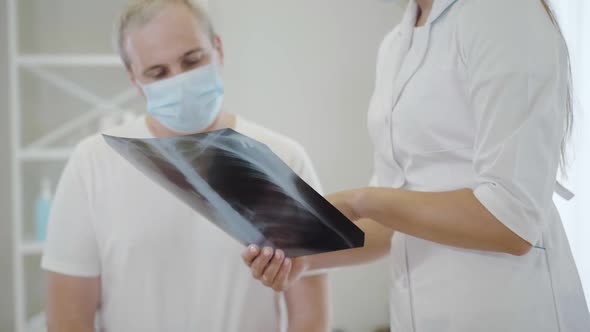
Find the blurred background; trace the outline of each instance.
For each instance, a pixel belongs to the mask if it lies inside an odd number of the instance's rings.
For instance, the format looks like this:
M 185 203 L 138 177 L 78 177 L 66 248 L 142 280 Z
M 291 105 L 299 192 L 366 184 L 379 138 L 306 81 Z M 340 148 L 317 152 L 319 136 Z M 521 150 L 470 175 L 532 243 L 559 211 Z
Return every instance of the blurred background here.
M 111 44 L 113 21 L 126 0 L 0 0 L 0 331 L 31 331 L 43 309 L 45 285 L 39 264 L 42 245 L 34 223 L 47 195 L 52 192 L 72 148 L 81 138 L 128 119 L 143 110 L 144 105 L 130 85 Z M 366 185 L 371 173 L 372 150 L 365 127 L 368 104 L 373 88 L 375 61 L 379 42 L 399 21 L 406 1 L 310 0 L 284 1 L 262 0 L 209 0 L 209 8 L 218 31 L 224 41 L 226 60 L 227 109 L 292 137 L 305 146 L 315 165 L 326 192 Z M 586 289 L 590 288 L 590 184 L 590 122 L 582 109 L 589 107 L 589 65 L 581 59 L 590 59 L 590 34 L 587 19 L 590 9 L 587 0 L 555 2 L 573 53 L 578 113 L 571 172 L 566 184 L 577 194 L 573 202 L 558 201 Z M 337 270 L 332 275 L 336 327 L 344 331 L 371 332 L 388 325 L 388 262 L 381 261 L 366 267 Z

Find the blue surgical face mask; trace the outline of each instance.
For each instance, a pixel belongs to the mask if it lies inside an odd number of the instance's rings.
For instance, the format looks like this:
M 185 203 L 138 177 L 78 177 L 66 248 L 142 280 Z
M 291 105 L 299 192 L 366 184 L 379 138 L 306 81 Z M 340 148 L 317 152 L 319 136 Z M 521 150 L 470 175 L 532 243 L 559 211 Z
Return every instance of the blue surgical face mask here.
M 147 100 L 147 112 L 163 125 L 174 132 L 183 133 L 193 133 L 201 131 L 209 127 L 216 119 L 220 111 L 224 95 L 224 87 L 216 64 L 212 64 L 191 70 L 168 79 L 141 86 Z

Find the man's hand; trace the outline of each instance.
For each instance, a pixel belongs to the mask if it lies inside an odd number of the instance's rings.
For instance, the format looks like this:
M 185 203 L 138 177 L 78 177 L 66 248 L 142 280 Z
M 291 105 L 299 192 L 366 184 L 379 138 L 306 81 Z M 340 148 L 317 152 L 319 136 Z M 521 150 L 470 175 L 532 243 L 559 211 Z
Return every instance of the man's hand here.
M 252 275 L 255 279 L 259 280 L 266 286 L 271 288 L 277 292 L 281 292 L 290 288 L 295 282 L 299 280 L 307 268 L 306 257 L 290 258 L 286 258 L 283 250 L 274 250 L 270 247 L 266 247 L 261 250 L 257 245 L 250 245 L 242 255 L 243 260 L 246 265 L 250 267 Z

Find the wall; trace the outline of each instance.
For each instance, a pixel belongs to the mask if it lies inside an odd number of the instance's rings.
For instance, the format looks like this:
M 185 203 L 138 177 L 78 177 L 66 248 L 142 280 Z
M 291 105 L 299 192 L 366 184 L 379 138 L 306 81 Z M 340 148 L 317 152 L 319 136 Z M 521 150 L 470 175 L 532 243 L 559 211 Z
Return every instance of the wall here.
M 10 214 L 10 149 L 9 140 L 10 136 L 8 116 L 8 109 L 9 105 L 8 98 L 8 69 L 7 67 L 8 55 L 6 51 L 7 40 L 6 11 L 6 0 L 0 0 L 0 331 L 10 331 L 12 324 L 12 244 L 12 232 Z

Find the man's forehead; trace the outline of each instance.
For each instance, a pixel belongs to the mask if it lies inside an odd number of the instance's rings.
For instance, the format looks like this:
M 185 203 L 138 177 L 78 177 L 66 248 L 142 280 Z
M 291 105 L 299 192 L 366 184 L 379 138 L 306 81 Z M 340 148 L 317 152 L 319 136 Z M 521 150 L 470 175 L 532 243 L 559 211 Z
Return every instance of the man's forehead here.
M 180 20 L 170 21 L 160 20 L 130 33 L 126 43 L 126 47 L 130 62 L 135 72 L 142 72 L 154 66 L 164 65 L 175 63 L 180 60 L 192 51 L 207 50 L 212 46 L 207 37 L 199 27 L 198 25 L 189 25 Z

